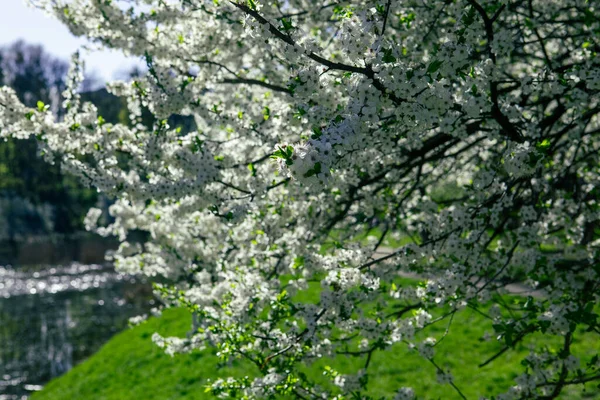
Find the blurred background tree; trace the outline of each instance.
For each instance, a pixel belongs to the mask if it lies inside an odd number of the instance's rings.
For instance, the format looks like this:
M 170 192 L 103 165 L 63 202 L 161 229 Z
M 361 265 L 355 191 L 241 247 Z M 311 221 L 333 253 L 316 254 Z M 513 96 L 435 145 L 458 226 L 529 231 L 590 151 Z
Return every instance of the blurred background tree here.
M 84 188 L 75 178 L 62 174 L 59 165 L 50 165 L 39 157 L 37 144 L 34 138 L 24 141 L 9 140 L 0 143 L 0 195 L 3 199 L 4 206 L 0 213 L 4 215 L 4 234 L 6 239 L 13 240 L 18 237 L 34 234 L 70 233 L 82 229 L 82 219 L 88 208 L 97 202 L 96 190 Z M 38 100 L 50 105 L 52 111 L 60 117 L 62 100 L 61 94 L 65 87 L 65 78 L 68 68 L 67 63 L 46 53 L 41 46 L 31 45 L 19 41 L 9 46 L 0 48 L 0 85 L 6 85 L 15 89 L 21 101 L 34 108 Z
M 0 227 L 0 240 L 12 241 L 33 235 L 68 234 L 83 230 L 83 219 L 89 208 L 98 204 L 99 198 L 96 190 L 83 187 L 77 179 L 61 172 L 60 164 L 50 165 L 40 157 L 36 142 L 33 137 L 28 140 L 8 140 L 0 143 Z M 49 54 L 40 46 L 19 41 L 8 46 L 0 47 L 0 84 L 12 87 L 25 105 L 35 107 L 39 100 L 48 105 L 59 119 L 62 115 L 62 93 L 66 85 L 65 78 L 69 67 L 68 63 Z M 109 93 L 94 74 L 87 76 L 81 89 L 82 101 L 92 102 L 98 109 L 100 114 L 109 123 L 129 123 L 125 100 Z M 169 120 L 169 125 L 181 127 L 182 133 L 196 129 L 193 118 L 174 115 Z M 140 70 L 135 68 L 122 74 L 124 80 L 140 75 Z M 143 110 L 143 123 L 150 126 L 154 123 L 152 114 Z M 105 199 L 99 200 L 105 208 L 110 203 Z

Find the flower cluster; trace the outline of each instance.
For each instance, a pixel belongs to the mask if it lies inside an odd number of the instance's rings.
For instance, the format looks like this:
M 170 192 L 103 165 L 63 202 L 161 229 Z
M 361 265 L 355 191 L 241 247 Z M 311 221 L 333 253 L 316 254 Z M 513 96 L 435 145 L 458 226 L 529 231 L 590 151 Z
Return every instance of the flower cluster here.
M 187 338 L 152 338 L 170 354 L 216 345 L 223 362 L 242 357 L 256 368 L 253 376 L 219 379 L 206 387 L 214 396 L 238 398 L 372 398 L 374 354 L 406 347 L 422 357 L 432 378 L 464 398 L 463 383 L 439 354 L 459 315 L 470 310 L 485 319 L 490 354 L 481 354 L 483 365 L 502 362 L 502 355 L 523 344 L 532 346 L 512 387 L 498 388 L 495 399 L 557 398 L 566 389 L 600 379 L 598 355 L 581 352 L 580 337 L 598 339 L 600 289 L 600 69 L 597 6 L 587 0 L 439 0 L 322 2 L 291 0 L 286 2 L 177 0 L 37 0 L 36 4 L 65 23 L 73 33 L 146 60 L 148 73 L 129 82 L 112 82 L 108 90 L 128 100 L 129 124 L 110 124 L 76 94 L 84 66 L 75 55 L 64 98 L 65 117 L 57 121 L 43 103 L 34 109 L 25 108 L 9 88 L 0 88 L 0 138 L 37 136 L 44 157 L 116 199 L 106 219 L 94 208 L 84 220 L 87 228 L 103 235 L 116 235 L 123 243 L 111 257 L 118 269 L 156 279 L 155 290 L 165 306 L 184 306 L 194 314 Z M 167 124 L 171 113 L 193 116 L 198 130 L 186 133 Z M 316 361 L 337 356 L 362 360 L 341 373 Z M 416 381 L 414 388 L 401 388 L 387 398 L 414 399 L 423 394 Z M 304 373 L 306 364 L 321 368 L 328 379 L 314 379 Z M 141 124 L 144 107 L 156 117 L 153 126 Z M 145 232 L 145 242 L 133 241 L 133 233 Z

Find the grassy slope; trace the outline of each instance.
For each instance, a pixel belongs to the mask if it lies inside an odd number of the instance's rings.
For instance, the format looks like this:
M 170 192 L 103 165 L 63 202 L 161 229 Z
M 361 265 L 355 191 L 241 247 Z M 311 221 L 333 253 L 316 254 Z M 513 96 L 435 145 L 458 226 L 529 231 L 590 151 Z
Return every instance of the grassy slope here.
M 204 379 L 217 377 L 221 374 L 228 376 L 232 374 L 239 374 L 244 372 L 235 364 L 225 372 L 217 367 L 217 358 L 212 351 L 199 352 L 173 357 L 167 355 L 151 341 L 152 333 L 158 332 L 164 335 L 175 335 L 184 336 L 189 329 L 191 321 L 188 311 L 181 309 L 172 309 L 164 312 L 161 318 L 151 318 L 148 322 L 119 334 L 112 338 L 100 351 L 65 375 L 49 383 L 42 391 L 32 396 L 32 400 L 55 399 L 96 399 L 101 400 L 143 399 L 147 400 L 190 399 L 204 398 Z
M 117 335 L 97 353 L 65 375 L 51 382 L 40 392 L 33 396 L 32 400 L 90 399 L 96 400 L 147 399 L 199 399 L 212 398 L 203 391 L 206 380 L 230 376 L 253 375 L 257 372 L 253 366 L 239 362 L 224 368 L 220 367 L 214 350 L 209 349 L 199 352 L 171 357 L 151 343 L 152 333 L 184 336 L 190 325 L 190 316 L 184 309 L 166 310 L 161 318 L 152 318 L 144 324 Z M 477 366 L 500 349 L 503 344 L 493 339 L 489 341 L 478 340 L 486 332 L 493 333 L 490 322 L 474 311 L 467 309 L 457 314 L 449 329 L 450 333 L 436 348 L 436 362 L 443 367 L 450 368 L 455 377 L 455 382 L 469 400 L 508 389 L 513 383 L 513 379 L 524 369 L 518 362 L 528 351 L 528 344 L 545 345 L 551 349 L 559 350 L 560 338 L 553 339 L 534 337 L 512 351 L 507 352 L 489 365 L 482 368 Z M 416 388 L 420 399 L 452 399 L 459 398 L 450 386 L 436 383 L 434 367 L 404 344 L 398 344 L 389 351 L 375 353 L 369 368 L 369 393 L 374 396 L 392 395 L 399 387 L 410 386 Z M 334 360 L 320 360 L 305 369 L 308 374 L 327 385 L 322 373 L 324 365 L 329 365 L 343 373 L 353 371 L 358 363 L 364 364 L 364 359 L 339 357 Z M 584 360 L 588 359 L 597 351 L 598 343 L 595 337 L 578 334 L 572 347 L 576 354 L 585 354 Z M 589 399 L 600 398 L 600 392 L 590 384 L 585 393 L 582 387 L 570 387 L 561 398 L 568 399 Z M 441 338 L 448 325 L 446 321 L 430 327 L 422 336 Z

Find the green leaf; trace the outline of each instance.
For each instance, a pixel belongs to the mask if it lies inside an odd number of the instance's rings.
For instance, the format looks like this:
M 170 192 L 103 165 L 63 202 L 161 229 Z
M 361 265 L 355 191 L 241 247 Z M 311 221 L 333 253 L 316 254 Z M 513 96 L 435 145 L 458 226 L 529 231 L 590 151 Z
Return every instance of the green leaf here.
M 297 111 L 294 114 L 294 118 L 298 119 L 302 119 L 300 118 L 307 113 L 305 109 L 301 107 L 299 107 Z
M 514 344 L 513 337 L 514 331 L 512 325 L 508 325 L 507 328 L 506 333 L 505 331 L 504 337 L 506 345 L 512 347 Z
M 319 174 L 321 171 L 321 164 L 320 162 L 316 162 L 314 166 L 304 174 L 304 177 L 308 177 L 306 178 Z
M 317 174 L 321 172 L 321 164 L 322 163 L 319 162 L 315 163 L 314 168 L 314 169 Z
M 288 166 L 293 164 L 292 156 L 293 154 L 293 150 L 294 150 L 292 146 L 289 145 L 284 148 L 280 147 L 269 157 L 273 159 L 278 159 L 280 158 L 285 160 L 286 165 L 288 165 Z
M 532 296 L 528 296 L 526 301 L 523 307 L 524 307 L 525 310 L 529 310 L 534 311 L 538 308 L 536 306 L 535 308 L 534 300 Z
M 280 301 L 282 301 L 286 296 L 287 295 L 287 291 L 285 289 L 277 296 L 277 300 Z
M 45 105 L 42 101 L 38 101 L 37 103 L 37 107 L 38 111 L 43 112 L 45 111 Z
M 283 26 L 283 31 L 288 31 L 293 29 L 294 28 L 292 24 L 291 18 L 283 18 L 282 17 L 281 22 Z
M 249 163 L 251 164 L 248 164 L 248 168 L 251 173 L 251 176 L 255 177 L 256 175 L 256 171 L 255 167 L 253 163 Z
M 551 144 L 550 140 L 549 139 L 545 139 L 540 142 L 536 143 L 536 148 L 541 151 L 543 152 L 547 152 Z
M 311 139 L 315 140 L 319 139 L 322 135 L 322 131 L 320 127 L 316 126 L 312 128 L 314 133 L 311 135 Z
M 398 60 L 392 55 L 392 50 L 391 48 L 389 49 L 385 49 L 383 50 L 384 56 L 382 57 L 382 61 L 385 63 L 392 63 Z
M 534 25 L 530 18 L 525 18 L 524 23 L 525 21 L 525 26 L 530 29 L 533 29 L 534 27 Z
M 444 61 L 442 60 L 433 60 L 429 65 L 427 71 L 427 73 L 432 74 L 439 70 Z
M 305 260 L 303 256 L 302 258 L 301 256 L 294 259 L 293 268 L 294 269 L 296 269 L 304 265 Z
M 476 11 L 474 7 L 469 7 L 469 10 L 463 15 L 462 20 L 465 26 L 470 26 L 475 20 L 476 15 Z
M 590 27 L 597 19 L 597 18 L 594 13 L 594 12 L 589 9 L 584 9 L 584 13 L 585 15 L 584 20 L 584 24 L 588 27 Z
M 203 142 L 204 141 L 200 140 L 197 136 L 195 137 L 194 137 L 191 149 L 193 153 L 196 153 L 202 150 Z
M 409 13 L 408 15 L 400 17 L 399 20 L 401 24 L 405 24 L 408 30 L 410 28 L 411 22 L 415 20 L 416 16 L 417 15 L 413 13 Z
M 543 334 L 544 333 L 545 333 L 550 326 L 551 324 L 551 322 L 546 320 L 540 320 L 542 321 L 538 321 L 538 323 Z

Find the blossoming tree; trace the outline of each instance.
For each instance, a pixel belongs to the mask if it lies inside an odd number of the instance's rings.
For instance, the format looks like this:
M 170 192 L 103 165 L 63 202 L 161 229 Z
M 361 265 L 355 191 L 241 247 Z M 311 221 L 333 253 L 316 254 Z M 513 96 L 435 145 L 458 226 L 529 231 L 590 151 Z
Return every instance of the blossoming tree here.
M 468 308 L 487 317 L 501 346 L 497 354 L 481 355 L 485 365 L 533 335 L 553 337 L 560 342 L 560 352 L 533 346 L 513 387 L 496 399 L 557 398 L 567 387 L 600 379 L 599 354 L 575 355 L 572 345 L 584 329 L 596 337 L 600 332 L 596 311 L 600 286 L 599 156 L 600 142 L 600 4 L 587 0 L 357 0 L 345 1 L 273 0 L 38 0 L 34 3 L 62 21 L 73 33 L 146 60 L 149 72 L 131 82 L 111 82 L 109 90 L 128 99 L 131 125 L 108 125 L 91 104 L 80 104 L 77 88 L 82 78 L 82 64 L 75 55 L 65 96 L 66 117 L 56 121 L 42 102 L 35 110 L 22 106 L 9 88 L 0 89 L 0 137 L 27 137 L 34 132 L 44 156 L 117 200 L 110 210 L 114 223 L 97 227 L 100 210 L 89 211 L 86 226 L 104 235 L 117 235 L 123 243 L 112 258 L 119 270 L 156 278 L 156 289 L 167 305 L 184 305 L 194 312 L 192 333 L 186 338 L 153 338 L 170 352 L 187 351 L 207 345 L 217 346 L 222 359 L 243 358 L 256 365 L 257 376 L 238 379 L 224 377 L 208 386 L 214 394 L 254 398 L 369 398 L 369 366 L 372 354 L 388 351 L 399 341 L 417 350 L 458 397 L 465 397 L 450 371 L 436 361 L 436 343 L 452 331 L 452 317 Z M 335 384 L 322 386 L 302 373 L 302 365 L 333 355 L 362 358 L 361 369 L 343 376 L 328 372 Z M 167 125 L 166 120 L 173 113 L 193 115 L 199 130 L 185 134 Z M 417 341 L 415 334 L 433 323 L 447 324 L 444 336 Z M 523 301 L 508 305 L 502 295 L 510 283 L 524 291 Z M 140 123 L 142 107 L 148 107 L 158 120 L 151 130 Z M 143 244 L 127 242 L 129 231 L 148 231 L 152 239 Z M 419 286 L 401 285 L 398 278 L 409 273 L 422 282 Z M 412 388 L 398 388 L 395 399 L 414 398 Z M 319 298 L 308 300 L 301 295 L 318 286 Z

